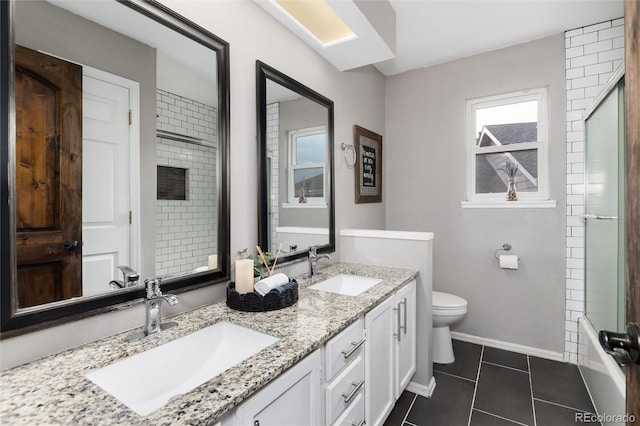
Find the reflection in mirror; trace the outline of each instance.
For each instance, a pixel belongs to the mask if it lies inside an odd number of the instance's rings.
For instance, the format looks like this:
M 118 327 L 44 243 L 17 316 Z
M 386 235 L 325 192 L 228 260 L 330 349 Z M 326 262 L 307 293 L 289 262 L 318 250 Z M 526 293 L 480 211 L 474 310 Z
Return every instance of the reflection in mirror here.
M 258 61 L 257 65 L 258 129 L 260 159 L 259 230 L 261 246 L 276 252 L 281 244 L 286 261 L 305 256 L 309 246 L 319 246 L 321 251 L 334 251 L 333 160 L 333 102 L 289 77 Z
M 13 163 L 8 174 L 15 187 L 13 225 L 10 231 L 16 242 L 12 265 L 11 285 L 3 279 L 3 309 L 7 294 L 11 296 L 11 316 L 3 315 L 3 331 L 23 325 L 6 326 L 12 316 L 19 317 L 34 310 L 61 311 L 44 317 L 61 318 L 72 312 L 86 312 L 138 297 L 145 278 L 160 276 L 171 277 L 164 288 L 172 290 L 225 278 L 228 274 L 227 160 L 228 44 L 158 4 L 141 1 L 121 2 L 106 0 L 79 1 L 51 0 L 10 3 L 14 10 L 14 74 L 15 130 L 2 138 L 14 142 Z M 66 309 L 87 300 L 85 306 Z M 3 260 L 10 249 L 3 246 Z

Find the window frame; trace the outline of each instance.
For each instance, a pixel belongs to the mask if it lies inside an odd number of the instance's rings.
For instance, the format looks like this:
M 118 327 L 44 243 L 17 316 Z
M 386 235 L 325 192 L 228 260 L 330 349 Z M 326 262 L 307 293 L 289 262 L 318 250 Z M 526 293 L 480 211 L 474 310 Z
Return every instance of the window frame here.
M 537 159 L 538 171 L 537 180 L 538 190 L 534 192 L 517 192 L 518 200 L 509 203 L 517 203 L 521 201 L 536 201 L 549 200 L 549 170 L 548 91 L 544 87 L 467 100 L 466 105 L 467 117 L 467 128 L 465 142 L 467 174 L 466 185 L 466 196 L 467 202 L 489 203 L 507 202 L 507 192 L 493 193 L 476 193 L 476 159 L 478 155 L 496 153 L 510 152 L 537 149 Z M 532 101 L 537 101 L 537 141 L 498 146 L 480 147 L 476 146 L 477 133 L 476 128 L 476 111 L 481 109 L 521 103 Z
M 308 136 L 322 134 L 325 136 L 325 150 L 327 137 L 326 126 L 322 125 L 287 131 L 288 159 L 289 172 L 287 177 L 288 195 L 288 200 L 289 204 L 298 204 L 299 195 L 295 193 L 295 171 L 303 169 L 322 168 L 323 180 L 323 197 L 308 197 L 305 193 L 305 199 L 307 204 L 326 204 L 326 195 L 327 183 L 326 166 L 328 153 L 325 152 L 325 161 L 317 163 L 306 163 L 299 165 L 295 163 L 296 153 L 296 143 L 297 137 L 304 136 Z

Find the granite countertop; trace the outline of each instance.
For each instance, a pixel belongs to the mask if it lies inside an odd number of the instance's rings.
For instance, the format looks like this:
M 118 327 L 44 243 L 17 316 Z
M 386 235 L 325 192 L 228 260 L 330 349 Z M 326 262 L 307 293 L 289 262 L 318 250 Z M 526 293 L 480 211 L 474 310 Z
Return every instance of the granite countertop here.
M 125 342 L 128 331 L 5 371 L 0 377 L 0 420 L 1 424 L 76 425 L 146 424 L 161 425 L 179 424 L 200 425 L 210 424 L 331 338 L 417 276 L 416 270 L 347 263 L 337 263 L 322 269 L 323 275 L 312 280 L 295 277 L 299 285 L 299 301 L 289 308 L 263 313 L 250 313 L 231 310 L 223 301 L 171 317 L 179 326 L 135 342 Z M 138 415 L 85 377 L 86 373 L 124 358 L 179 338 L 220 321 L 228 321 L 278 337 L 277 342 L 245 360 L 147 416 Z M 311 290 L 306 287 L 340 273 L 345 273 L 380 278 L 384 281 L 356 297 Z

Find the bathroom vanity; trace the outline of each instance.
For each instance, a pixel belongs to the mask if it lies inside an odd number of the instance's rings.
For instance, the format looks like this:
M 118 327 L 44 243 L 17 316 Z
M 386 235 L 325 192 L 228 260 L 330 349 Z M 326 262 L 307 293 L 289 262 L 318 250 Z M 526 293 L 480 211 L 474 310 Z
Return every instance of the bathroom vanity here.
M 6 371 L 0 377 L 0 419 L 9 424 L 214 424 L 219 421 L 223 426 L 268 423 L 283 418 L 305 424 L 360 424 L 365 418 L 365 407 L 392 406 L 415 369 L 415 270 L 346 263 L 338 263 L 323 269 L 324 274 L 311 280 L 295 277 L 299 284 L 299 302 L 292 307 L 264 313 L 246 313 L 229 309 L 223 301 L 173 317 L 178 326 L 154 336 L 134 342 L 125 342 L 126 332 Z M 279 338 L 276 342 L 232 366 L 194 389 L 172 398 L 167 404 L 145 416 L 140 416 L 86 377 L 88 373 L 175 340 L 222 321 L 228 322 Z M 350 296 L 310 289 L 312 285 L 341 274 L 379 278 L 383 281 L 355 296 Z M 171 364 L 147 372 L 151 387 L 156 376 L 175 374 Z M 366 424 L 375 424 L 389 413 L 382 411 Z M 386 352 L 378 351 L 378 347 L 391 349 Z M 174 359 L 176 365 L 184 360 Z

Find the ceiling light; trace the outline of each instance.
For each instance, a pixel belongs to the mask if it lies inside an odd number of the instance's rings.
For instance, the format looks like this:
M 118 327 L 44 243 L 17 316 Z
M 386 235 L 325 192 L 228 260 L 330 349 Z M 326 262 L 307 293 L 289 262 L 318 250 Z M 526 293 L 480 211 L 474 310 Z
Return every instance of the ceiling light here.
M 323 0 L 275 0 L 277 4 L 281 7 L 294 19 L 308 31 L 323 45 L 327 46 L 353 39 L 357 36 L 328 4 Z

